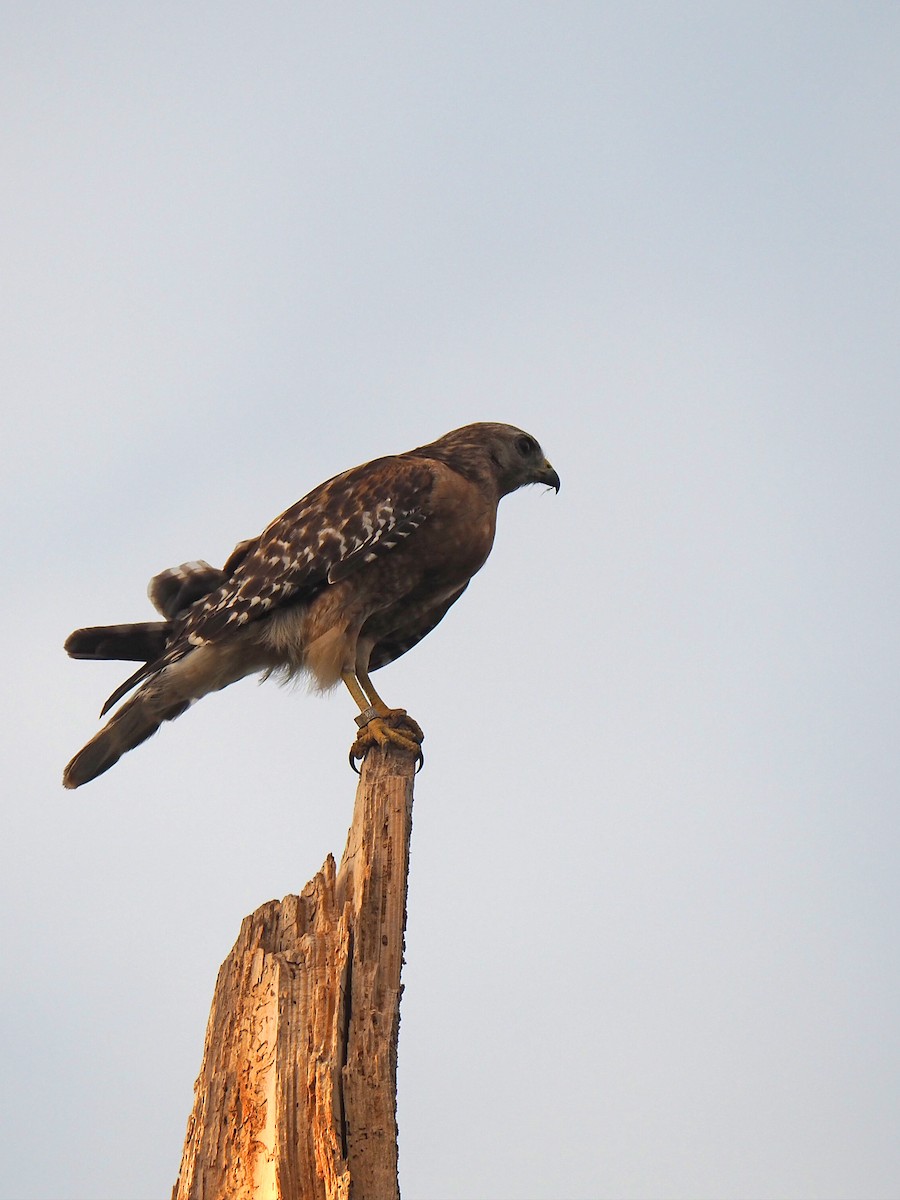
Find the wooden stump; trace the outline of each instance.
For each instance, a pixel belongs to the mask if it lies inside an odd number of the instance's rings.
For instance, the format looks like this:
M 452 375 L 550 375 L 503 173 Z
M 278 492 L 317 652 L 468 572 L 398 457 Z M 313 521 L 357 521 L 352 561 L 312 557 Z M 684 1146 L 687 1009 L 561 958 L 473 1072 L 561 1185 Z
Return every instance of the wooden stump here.
M 203 1060 L 172 1200 L 398 1200 L 396 1101 L 397 1047 L 415 761 L 401 749 L 372 749 L 362 767 L 352 824 L 339 870 L 331 855 L 300 895 L 268 902 L 243 921 L 236 944 L 220 969 L 208 1023 Z

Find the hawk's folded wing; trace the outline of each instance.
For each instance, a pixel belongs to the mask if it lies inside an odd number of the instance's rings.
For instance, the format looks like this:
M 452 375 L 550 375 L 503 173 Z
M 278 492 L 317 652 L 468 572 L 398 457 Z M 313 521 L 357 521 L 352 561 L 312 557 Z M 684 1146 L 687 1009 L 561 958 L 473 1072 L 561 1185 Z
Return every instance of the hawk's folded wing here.
M 429 518 L 434 472 L 426 461 L 396 456 L 377 459 L 348 471 L 322 484 L 279 516 L 255 541 L 245 545 L 230 578 L 188 612 L 183 634 L 191 645 L 214 641 L 228 632 L 271 613 L 277 607 L 303 599 L 327 583 L 334 583 L 391 550 Z

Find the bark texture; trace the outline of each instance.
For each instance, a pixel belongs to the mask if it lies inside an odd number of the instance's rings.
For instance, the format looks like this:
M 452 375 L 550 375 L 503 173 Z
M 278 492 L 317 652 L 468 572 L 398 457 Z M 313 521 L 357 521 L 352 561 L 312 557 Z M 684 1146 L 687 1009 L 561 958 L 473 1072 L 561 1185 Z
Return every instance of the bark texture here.
M 399 1200 L 397 1173 L 396 1067 L 415 760 L 400 749 L 372 749 L 362 766 L 353 819 L 340 868 L 331 855 L 300 895 L 268 902 L 243 921 L 238 939 L 219 973 L 206 1034 L 204 1053 L 173 1200 Z

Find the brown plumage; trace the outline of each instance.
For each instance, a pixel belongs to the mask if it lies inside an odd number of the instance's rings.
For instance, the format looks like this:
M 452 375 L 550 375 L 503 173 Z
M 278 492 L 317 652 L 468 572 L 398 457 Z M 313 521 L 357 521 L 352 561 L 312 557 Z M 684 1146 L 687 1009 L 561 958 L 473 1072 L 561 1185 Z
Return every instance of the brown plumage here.
M 527 483 L 544 483 L 559 490 L 559 479 L 534 438 L 513 426 L 477 422 L 404 454 L 373 460 L 324 482 L 278 517 L 258 538 L 240 543 L 220 571 L 200 561 L 156 575 L 149 587 L 150 598 L 165 620 L 76 630 L 65 645 L 71 657 L 139 661 L 144 664 L 110 696 L 103 714 L 135 687 L 139 688 L 65 769 L 64 786 L 74 788 L 94 778 L 199 698 L 252 673 L 309 674 L 320 689 L 344 680 L 358 704 L 367 737 L 413 747 L 421 735 L 403 728 L 372 687 L 368 673 L 400 657 L 437 625 L 487 558 L 493 543 L 499 499 Z

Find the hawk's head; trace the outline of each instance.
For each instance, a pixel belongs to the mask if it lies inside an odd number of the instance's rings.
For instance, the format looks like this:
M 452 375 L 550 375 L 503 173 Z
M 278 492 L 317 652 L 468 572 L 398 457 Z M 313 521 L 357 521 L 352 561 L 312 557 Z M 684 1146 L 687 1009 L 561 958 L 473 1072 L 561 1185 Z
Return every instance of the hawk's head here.
M 440 460 L 469 478 L 493 477 L 500 497 L 528 484 L 543 483 L 559 491 L 560 479 L 535 438 L 519 428 L 502 423 L 480 422 L 462 427 L 425 446 L 420 447 L 411 453 Z

